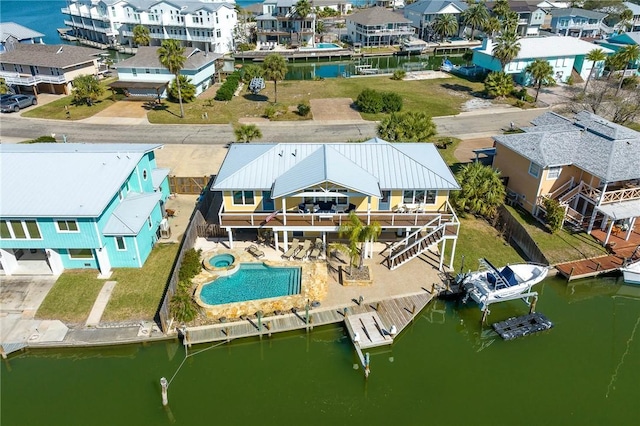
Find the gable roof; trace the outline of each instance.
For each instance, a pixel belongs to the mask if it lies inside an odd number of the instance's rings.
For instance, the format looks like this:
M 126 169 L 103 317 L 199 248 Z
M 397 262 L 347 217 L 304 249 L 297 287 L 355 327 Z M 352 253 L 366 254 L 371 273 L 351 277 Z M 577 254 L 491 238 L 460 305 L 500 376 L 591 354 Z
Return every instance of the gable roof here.
M 494 140 L 544 168 L 553 166 L 574 165 L 596 176 L 602 180 L 608 182 L 636 179 L 640 178 L 640 132 L 618 125 L 586 111 L 576 114 L 574 121 L 552 112 L 546 113 L 534 120 L 535 126 L 523 128 L 526 133 L 495 136 Z
M 134 236 L 138 234 L 163 195 L 159 192 L 152 192 L 148 193 L 130 193 L 113 211 L 103 230 L 103 235 L 114 236 L 123 236 L 127 235 Z
M 559 17 L 563 17 L 567 16 L 574 17 L 583 17 L 591 19 L 596 19 L 600 20 L 606 17 L 609 14 L 590 10 L 583 9 L 577 8 L 564 8 L 562 9 L 553 9 L 549 12 L 554 18 Z
M 211 190 L 238 190 L 242 189 L 273 190 L 273 197 L 287 195 L 322 182 L 332 182 L 369 195 L 379 196 L 381 189 L 432 189 L 453 190 L 460 189 L 458 184 L 433 144 L 417 143 L 390 143 L 376 138 L 364 143 L 292 144 L 232 144 L 213 185 Z
M 357 12 L 352 14 L 347 17 L 347 20 L 362 25 L 382 25 L 390 23 L 407 23 L 411 22 L 410 20 L 405 18 L 399 14 L 382 7 L 375 6 Z
M 116 68 L 124 69 L 125 68 L 164 68 L 160 62 L 158 56 L 158 46 L 139 46 L 136 55 L 123 61 L 117 62 Z M 182 70 L 197 70 L 213 62 L 217 59 L 222 57 L 222 55 L 210 52 L 204 52 L 197 48 L 191 47 L 185 47 L 184 56 L 187 58 Z
M 19 44 L 14 45 L 14 50 L 3 53 L 0 57 L 0 62 L 5 63 L 31 66 L 50 67 L 63 69 L 80 65 L 91 63 L 97 59 L 97 55 L 106 52 L 101 50 L 70 45 Z
M 4 43 L 10 36 L 18 40 L 26 40 L 34 38 L 40 38 L 45 36 L 41 33 L 13 22 L 0 22 L 0 42 Z
M 569 56 L 585 55 L 595 48 L 600 47 L 605 54 L 609 54 L 614 53 L 613 50 L 587 42 L 575 37 L 552 36 L 550 37 L 540 37 L 522 38 L 518 40 L 520 44 L 520 51 L 515 59 L 528 59 Z M 485 39 L 482 47 L 475 49 L 478 52 L 493 56 L 493 51 L 495 44 L 489 39 Z
M 625 32 L 620 34 L 614 35 L 606 40 L 608 43 L 617 44 L 625 44 L 634 45 L 632 44 L 640 45 L 640 31 L 636 31 L 632 32 Z
M 214 12 L 222 7 L 233 8 L 235 3 L 231 1 L 229 3 L 222 1 L 209 1 L 187 0 L 100 0 L 109 6 L 119 3 L 125 3 L 139 11 L 149 11 L 152 7 L 162 3 L 176 7 L 178 10 L 185 6 L 184 13 L 192 13 L 198 10 L 204 9 Z
M 435 14 L 450 6 L 457 9 L 461 12 L 467 9 L 468 6 L 464 3 L 460 1 L 456 0 L 422 0 L 405 6 L 404 10 L 417 12 L 423 15 Z
M 50 143 L 46 144 L 0 144 L 0 217 L 99 217 L 145 154 L 162 146 L 155 144 L 63 144 Z

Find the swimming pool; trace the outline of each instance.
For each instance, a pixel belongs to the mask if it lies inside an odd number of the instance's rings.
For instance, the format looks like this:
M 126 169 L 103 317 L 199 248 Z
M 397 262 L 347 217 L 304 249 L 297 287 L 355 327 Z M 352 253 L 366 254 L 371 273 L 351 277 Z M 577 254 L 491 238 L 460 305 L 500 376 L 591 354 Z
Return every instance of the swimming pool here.
M 214 267 L 217 268 L 221 268 L 228 267 L 233 264 L 233 263 L 235 259 L 233 255 L 224 253 L 226 254 L 223 254 L 217 255 L 209 259 L 209 264 Z
M 230 276 L 221 277 L 203 286 L 200 292 L 200 298 L 206 305 L 216 305 L 300 294 L 301 287 L 301 267 L 276 267 L 268 266 L 263 263 L 241 263 L 239 269 Z
M 317 44 L 313 47 L 301 47 L 300 50 L 310 50 L 329 49 L 342 49 L 342 47 L 334 43 L 315 43 Z

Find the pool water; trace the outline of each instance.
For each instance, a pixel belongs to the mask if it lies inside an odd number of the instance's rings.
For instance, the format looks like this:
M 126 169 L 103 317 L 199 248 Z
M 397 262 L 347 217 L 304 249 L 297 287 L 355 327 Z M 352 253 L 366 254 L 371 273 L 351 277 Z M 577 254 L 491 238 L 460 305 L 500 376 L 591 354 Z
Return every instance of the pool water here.
M 214 267 L 219 268 L 224 268 L 229 266 L 232 265 L 235 260 L 234 256 L 230 254 L 221 254 L 211 257 L 209 260 L 209 264 Z
M 332 43 L 316 43 L 316 45 L 312 47 L 301 47 L 300 50 L 308 50 L 327 49 L 341 49 L 342 47 L 336 44 Z
M 232 275 L 218 278 L 202 287 L 200 297 L 203 302 L 210 305 L 215 305 L 291 295 L 300 293 L 301 283 L 301 267 L 271 267 L 261 263 L 241 263 L 238 271 Z

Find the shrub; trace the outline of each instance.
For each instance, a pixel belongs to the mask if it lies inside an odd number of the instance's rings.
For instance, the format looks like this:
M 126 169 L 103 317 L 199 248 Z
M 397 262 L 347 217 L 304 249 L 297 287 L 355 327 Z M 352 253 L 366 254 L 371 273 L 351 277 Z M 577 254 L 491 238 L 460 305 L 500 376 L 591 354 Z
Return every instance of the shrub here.
M 57 142 L 54 136 L 41 136 L 37 138 L 30 140 L 24 142 L 22 142 L 26 144 L 41 143 L 46 143 Z
M 192 248 L 185 252 L 178 276 L 180 281 L 189 281 L 199 273 L 201 272 L 202 268 L 200 258 L 201 250 L 196 251 L 196 250 Z
M 242 52 L 246 51 L 250 51 L 255 49 L 256 47 L 256 45 L 251 43 L 241 43 L 237 45 L 237 50 Z
M 232 99 L 235 92 L 239 85 L 241 77 L 239 71 L 236 71 L 228 76 L 226 80 L 217 91 L 214 99 L 221 101 L 228 101 Z
M 564 209 L 560 205 L 558 201 L 554 199 L 545 199 L 544 203 L 544 207 L 546 211 L 546 222 L 548 226 L 552 233 L 559 231 L 562 227 L 563 222 L 564 218 Z
M 406 75 L 406 71 L 402 70 L 395 70 L 391 78 L 394 80 L 400 80 L 404 79 Z
M 277 114 L 278 112 L 278 108 L 274 105 L 267 105 L 269 106 L 265 107 L 264 114 L 265 117 L 269 119 L 273 119 Z
M 183 75 L 179 75 L 180 83 L 180 94 L 182 98 L 182 101 L 187 103 L 196 100 L 196 87 L 192 84 L 191 79 Z M 169 87 L 169 98 L 174 101 L 178 101 L 179 97 L 176 79 L 174 78 L 171 83 Z
M 568 77 L 566 81 L 566 84 L 571 86 L 572 85 L 574 84 L 574 79 L 572 75 Z
M 169 305 L 171 313 L 175 320 L 180 323 L 187 323 L 193 321 L 198 314 L 198 308 L 193 299 L 188 291 L 181 287 L 179 287 L 176 293 L 171 299 Z
M 305 103 L 300 103 L 299 105 L 298 103 L 297 110 L 299 115 L 304 117 L 308 116 L 311 110 L 311 108 L 309 104 Z
M 631 76 L 629 77 L 625 77 L 622 82 L 622 88 L 628 90 L 636 88 L 640 83 L 639 78 L 635 76 Z
M 378 113 L 382 111 L 384 106 L 382 97 L 381 93 L 372 89 L 364 89 L 358 96 L 356 101 L 356 105 L 362 112 L 369 113 Z
M 397 112 L 401 110 L 403 105 L 403 101 L 402 97 L 398 94 L 393 92 L 383 92 L 382 95 L 383 107 L 383 111 L 389 113 L 393 112 Z

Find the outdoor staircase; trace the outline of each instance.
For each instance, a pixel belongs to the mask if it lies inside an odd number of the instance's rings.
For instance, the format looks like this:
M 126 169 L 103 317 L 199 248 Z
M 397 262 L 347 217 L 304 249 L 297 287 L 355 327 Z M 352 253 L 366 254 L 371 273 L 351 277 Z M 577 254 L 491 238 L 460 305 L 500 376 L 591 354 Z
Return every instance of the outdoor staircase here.
M 390 247 L 390 253 L 387 259 L 388 266 L 390 270 L 394 270 L 404 264 L 417 257 L 424 252 L 430 247 L 442 241 L 445 233 L 445 224 L 441 224 L 433 228 L 433 224 L 429 223 L 407 236 L 405 239 L 396 243 Z
M 564 220 L 574 226 L 580 228 L 585 226 L 585 217 L 581 213 L 570 207 L 570 203 L 579 195 L 583 188 L 583 182 L 571 188 L 566 189 L 558 195 L 554 194 L 550 194 L 543 198 L 555 198 L 565 211 L 565 215 Z M 543 200 L 538 201 L 538 208 L 546 213 Z

